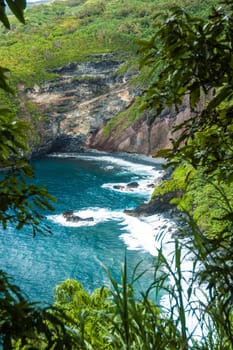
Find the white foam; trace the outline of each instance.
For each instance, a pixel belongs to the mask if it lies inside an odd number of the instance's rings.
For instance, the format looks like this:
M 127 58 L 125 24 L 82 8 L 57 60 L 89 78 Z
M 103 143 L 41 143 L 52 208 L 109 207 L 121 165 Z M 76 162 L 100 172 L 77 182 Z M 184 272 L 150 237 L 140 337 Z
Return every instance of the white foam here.
M 159 249 L 160 243 L 156 240 L 156 236 L 160 234 L 164 231 L 168 230 L 172 227 L 172 223 L 161 215 L 154 215 L 153 218 L 154 225 L 152 226 L 150 222 L 148 222 L 146 218 L 141 218 L 141 219 L 125 215 L 125 219 L 122 225 L 126 231 L 120 236 L 123 240 L 129 250 L 142 250 L 149 253 L 154 256 L 158 255 L 157 254 L 157 250 Z
M 140 250 L 149 253 L 154 256 L 158 256 L 158 251 L 162 246 L 162 252 L 174 274 L 170 274 L 170 284 L 175 286 L 175 281 L 173 277 L 176 273 L 175 258 L 175 243 L 172 235 L 176 229 L 175 223 L 161 215 L 155 215 L 142 218 L 138 218 L 127 215 L 120 211 L 113 211 L 101 208 L 91 208 L 77 211 L 74 213 L 82 218 L 93 217 L 93 221 L 68 222 L 62 214 L 48 217 L 58 224 L 66 226 L 76 227 L 81 226 L 92 226 L 109 220 L 118 222 L 121 227 L 122 234 L 118 237 L 123 240 L 128 250 Z M 134 194 L 146 194 L 150 195 L 153 189 L 148 186 L 161 176 L 164 172 L 158 170 L 152 165 L 136 163 L 107 155 L 96 156 L 83 154 L 74 154 L 73 157 L 78 158 L 82 158 L 87 160 L 101 162 L 99 166 L 103 166 L 107 170 L 112 170 L 116 168 L 125 171 L 135 174 L 133 181 L 138 182 L 138 187 L 133 188 L 127 186 L 127 183 L 108 183 L 101 186 L 106 189 Z M 196 303 L 198 311 L 198 303 L 200 300 L 204 301 L 204 293 L 197 287 L 192 295 L 190 301 L 188 293 L 192 276 L 193 263 L 192 256 L 187 254 L 187 250 L 183 249 L 181 259 L 182 281 L 183 295 L 186 312 L 187 326 L 190 334 L 199 337 L 204 333 L 199 321 L 199 315 L 189 314 L 188 309 L 190 302 Z M 170 296 L 166 293 L 162 298 L 161 303 L 165 310 L 170 310 L 176 305 L 176 301 L 171 301 Z M 62 154 L 60 156 L 64 158 L 66 155 Z M 142 177 L 140 180 L 136 176 Z M 68 153 L 67 157 L 72 156 Z
M 105 167 L 105 170 L 113 170 L 114 168 L 114 166 L 110 165 L 109 165 Z
M 117 221 L 121 227 L 122 234 L 120 235 L 120 239 L 122 239 L 129 250 L 141 250 L 155 256 L 160 245 L 160 243 L 156 241 L 155 237 L 160 233 L 170 229 L 173 223 L 170 222 L 161 215 L 153 215 L 153 224 L 152 226 L 149 218 L 137 218 L 126 214 L 121 211 L 113 211 L 101 208 L 90 208 L 73 212 L 74 214 L 84 219 L 92 217 L 94 221 L 85 221 L 73 222 L 66 219 L 63 214 L 53 215 L 49 215 L 48 219 L 59 225 L 70 227 L 74 227 L 93 226 L 103 222 L 112 221 Z
M 130 182 L 137 182 L 138 186 L 134 187 L 129 185 L 131 183 L 125 183 L 121 182 L 115 183 L 106 183 L 101 186 L 103 188 L 109 190 L 123 193 L 134 194 L 140 194 L 150 196 L 152 193 L 156 185 L 155 180 L 160 178 L 161 174 L 161 170 L 153 173 L 153 178 L 152 176 L 147 178 L 148 179 L 143 179 L 137 180 L 139 179 L 134 179 Z
M 142 174 L 149 173 L 149 174 L 154 170 L 154 166 L 137 163 L 122 159 L 122 158 L 107 156 L 95 157 L 97 156 L 87 156 L 83 155 L 85 156 L 79 156 L 81 157 L 88 160 L 106 162 L 112 164 L 116 166 L 127 170 L 128 171 L 138 174 Z
M 55 153 L 49 155 L 49 157 L 68 158 L 72 158 L 83 159 L 89 161 L 95 161 L 99 163 L 98 166 L 104 168 L 105 171 L 111 171 L 117 168 L 118 175 L 126 174 L 131 173 L 134 175 L 130 182 L 137 182 L 139 186 L 135 187 L 127 186 L 129 183 L 118 182 L 116 183 L 104 183 L 101 187 L 107 190 L 115 191 L 120 192 L 131 194 L 139 194 L 147 196 L 149 198 L 153 191 L 160 178 L 164 175 L 164 171 L 156 169 L 154 165 L 143 164 L 137 163 L 113 156 L 100 154 L 98 153 L 94 155 L 83 153 L 84 154 L 74 153 Z M 143 157 L 141 160 L 142 161 L 146 160 Z M 147 162 L 150 158 L 148 156 Z
M 180 260 L 181 262 L 182 279 L 181 281 L 183 302 L 186 314 L 186 320 L 189 333 L 193 335 L 194 338 L 199 338 L 206 332 L 200 321 L 200 317 L 199 306 L 200 302 L 205 302 L 205 296 L 204 291 L 200 289 L 198 285 L 193 286 L 193 292 L 189 296 L 189 288 L 192 282 L 194 263 L 194 258 L 191 252 L 186 249 L 183 244 Z M 172 235 L 177 229 L 176 225 L 170 221 L 171 222 L 166 223 L 168 229 L 163 230 L 160 228 L 155 234 L 154 238 L 156 241 L 156 246 L 159 250 L 162 246 L 162 252 L 169 265 L 169 268 L 174 272 L 169 274 L 169 284 L 175 287 L 176 283 L 173 276 L 177 276 L 176 262 L 175 253 L 176 249 L 175 245 L 175 241 Z M 177 305 L 177 301 L 170 298 L 169 294 L 164 294 L 161 301 L 161 304 L 168 312 Z M 157 216 L 152 216 L 145 218 L 148 225 L 157 226 Z M 194 310 L 196 305 L 195 315 L 191 311 L 190 304 Z M 160 223 L 164 223 L 163 219 Z M 176 316 L 178 317 L 178 312 Z
M 175 240 L 173 235 L 177 230 L 177 226 L 173 221 L 166 218 L 161 215 L 152 215 L 152 216 L 141 218 L 140 219 L 131 217 L 126 218 L 122 224 L 128 232 L 124 233 L 120 236 L 122 238 L 129 249 L 138 250 L 144 250 L 154 256 L 158 256 L 158 251 L 162 246 L 162 252 L 169 265 L 175 276 L 177 277 L 175 253 Z M 181 253 L 181 263 L 182 279 L 181 283 L 183 292 L 182 293 L 184 306 L 186 314 L 186 325 L 189 333 L 196 339 L 205 335 L 205 329 L 200 321 L 200 315 L 199 308 L 200 302 L 205 303 L 205 290 L 200 289 L 198 285 L 194 285 L 191 295 L 189 295 L 189 288 L 192 282 L 194 258 L 191 252 L 189 251 L 183 246 Z M 171 296 L 165 293 L 161 300 L 161 304 L 168 312 L 177 305 L 177 301 L 171 298 Z M 173 274 L 169 273 L 169 282 L 172 286 L 176 285 Z M 191 311 L 196 307 L 195 314 Z M 177 312 L 177 317 L 179 317 Z
M 59 225 L 65 226 L 68 227 L 74 227 L 93 226 L 99 224 L 97 223 L 105 222 L 109 220 L 115 220 L 117 221 L 122 219 L 122 213 L 117 211 L 112 211 L 102 208 L 89 208 L 87 209 L 75 211 L 73 213 L 74 216 L 78 216 L 83 219 L 89 218 L 93 218 L 93 221 L 83 221 L 73 222 L 66 219 L 63 214 L 53 215 L 49 215 L 47 218 Z
M 108 163 L 108 165 L 103 166 L 107 169 L 114 169 L 114 167 L 121 168 L 120 173 L 124 172 L 124 170 L 128 172 L 134 173 L 138 175 L 145 175 L 143 176 L 149 175 L 153 176 L 153 174 L 157 174 L 159 170 L 155 169 L 155 164 L 162 163 L 162 159 L 160 162 L 153 162 L 152 158 L 147 157 L 147 162 L 151 161 L 151 165 L 142 163 L 142 161 L 145 159 L 141 157 L 141 164 L 140 162 L 140 158 L 134 161 L 126 160 L 117 156 L 103 155 L 100 152 L 94 155 L 83 153 L 54 153 L 49 155 L 49 157 L 68 158 L 73 158 L 82 159 L 99 162 Z M 164 172 L 160 171 L 161 175 Z M 133 155 L 132 158 L 133 160 Z

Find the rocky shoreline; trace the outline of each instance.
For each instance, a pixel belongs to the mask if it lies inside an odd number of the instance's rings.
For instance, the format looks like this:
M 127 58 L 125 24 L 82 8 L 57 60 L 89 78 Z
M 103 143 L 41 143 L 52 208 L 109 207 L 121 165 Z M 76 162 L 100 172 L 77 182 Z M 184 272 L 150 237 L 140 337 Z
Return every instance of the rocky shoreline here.
M 150 199 L 150 201 L 141 205 L 134 209 L 130 210 L 128 210 L 128 209 L 124 211 L 125 214 L 137 217 L 141 217 L 150 216 L 156 214 L 160 214 L 162 213 L 167 215 L 171 217 L 179 214 L 179 210 L 178 210 L 176 205 L 175 204 L 171 204 L 170 202 L 173 198 L 181 195 L 181 193 L 175 192 L 169 192 L 165 194 L 157 196 L 154 198 Z
M 117 115 L 131 106 L 139 93 L 138 88 L 132 84 L 132 79 L 137 75 L 137 71 L 128 70 L 123 73 L 121 69 L 128 60 L 127 53 L 107 53 L 103 54 L 89 55 L 84 62 L 73 62 L 61 67 L 54 68 L 52 73 L 56 74 L 57 78 L 29 88 L 23 85 L 18 86 L 22 113 L 29 122 L 34 118 L 27 106 L 32 106 L 40 117 L 33 121 L 37 135 L 31 143 L 31 153 L 29 157 L 33 159 L 53 152 L 80 153 L 95 149 L 101 151 L 113 153 L 117 152 L 132 153 L 148 155 L 155 154 L 160 150 L 170 146 L 172 130 L 174 126 L 190 116 L 188 101 L 184 101 L 184 105 L 179 112 L 165 110 L 150 129 L 146 117 L 142 115 L 141 119 L 134 122 L 125 129 L 112 131 L 108 136 L 104 135 L 103 129 L 107 122 Z M 136 216 L 147 216 L 157 213 L 168 213 L 172 214 L 177 211 L 176 206 L 169 201 L 177 194 L 170 193 L 152 199 L 146 204 L 140 206 L 134 210 L 126 210 L 126 214 Z M 118 190 L 133 190 L 138 187 L 138 183 L 131 183 L 121 188 L 114 188 Z M 154 187 L 157 183 L 151 183 L 149 187 Z

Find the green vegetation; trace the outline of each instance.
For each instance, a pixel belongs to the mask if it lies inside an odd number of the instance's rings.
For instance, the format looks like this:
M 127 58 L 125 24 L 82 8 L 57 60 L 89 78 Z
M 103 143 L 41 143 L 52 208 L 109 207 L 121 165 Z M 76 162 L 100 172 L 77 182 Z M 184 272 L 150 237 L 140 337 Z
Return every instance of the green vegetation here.
M 120 285 L 116 282 L 106 268 L 112 288 L 102 287 L 89 295 L 77 281 L 66 280 L 55 288 L 54 307 L 46 309 L 28 303 L 21 291 L 10 282 L 4 272 L 0 272 L 0 343 L 3 350 L 20 349 L 106 349 L 145 350 L 149 349 L 166 350 L 233 350 L 232 317 L 233 284 L 232 265 L 232 227 L 233 209 L 232 196 L 233 170 L 232 166 L 233 58 L 232 52 L 233 38 L 233 0 L 224 0 L 221 8 L 212 10 L 208 18 L 204 18 L 211 2 L 200 5 L 200 1 L 182 2 L 188 12 L 175 7 L 152 20 L 157 11 L 174 4 L 170 1 L 151 2 L 147 1 L 79 1 L 69 0 L 66 8 L 63 1 L 26 11 L 31 24 L 23 27 L 17 25 L 13 32 L 5 32 L 1 47 L 3 59 L 1 63 L 15 70 L 12 81 L 32 83 L 48 76 L 46 69 L 73 59 L 85 59 L 83 54 L 121 49 L 134 52 L 136 46 L 131 39 L 138 34 L 138 23 L 145 29 L 141 36 L 145 39 L 154 30 L 153 38 L 141 42 L 142 65 L 150 72 L 144 103 L 145 107 L 155 111 L 155 119 L 165 106 L 176 106 L 178 110 L 186 93 L 190 98 L 190 105 L 196 117 L 188 120 L 179 127 L 181 136 L 173 141 L 173 148 L 162 152 L 174 170 L 170 179 L 156 188 L 153 195 L 175 190 L 183 193 L 182 197 L 174 199 L 185 215 L 178 228 L 179 235 L 174 239 L 171 256 L 165 257 L 166 243 L 158 250 L 158 258 L 154 267 L 154 278 L 149 289 L 138 298 L 134 293 L 134 283 L 142 274 L 137 275 L 137 266 L 129 283 L 127 273 L 127 261 L 123 265 Z M 4 228 L 12 221 L 19 230 L 25 224 L 32 225 L 34 233 L 38 230 L 41 216 L 37 213 L 38 209 L 50 208 L 50 197 L 46 191 L 26 182 L 34 176 L 24 157 L 28 149 L 23 132 L 26 127 L 25 123 L 16 119 L 14 111 L 1 107 L 0 128 L 0 161 L 3 172 L 0 189 L 0 219 Z M 200 328 L 199 338 L 195 336 L 188 326 L 189 314 L 195 316 Z M 16 8 L 15 2 L 7 1 L 13 8 L 14 14 L 23 22 L 24 1 L 19 1 L 20 7 Z M 0 68 L 0 87 L 10 95 L 11 90 L 6 82 L 6 69 Z M 162 289 L 167 294 L 167 304 L 157 305 L 154 301 Z M 127 25 L 118 38 L 116 30 L 123 19 L 127 19 Z M 9 28 L 9 23 L 1 5 L 0 20 Z M 98 41 L 96 34 L 103 26 L 103 18 L 107 21 Z M 29 48 L 39 60 L 29 61 Z M 138 115 L 136 105 L 125 113 Z M 182 267 L 191 261 L 187 277 Z M 192 16 L 197 8 L 202 17 Z M 149 4 L 150 12 L 145 12 L 144 4 Z M 61 48 L 67 48 L 67 53 L 61 56 Z M 35 37 L 28 33 L 34 28 Z M 78 53 L 77 47 L 83 50 L 82 55 Z M 154 29 L 147 23 L 153 21 Z M 71 45 L 71 37 L 77 46 Z M 23 47 L 22 59 L 20 53 Z
M 0 271 L 0 314 L 1 318 L 0 325 L 0 345 L 2 350 L 25 349 L 36 349 L 40 350 L 63 349 L 71 349 L 75 344 L 74 337 L 66 331 L 64 323 L 69 321 L 69 320 L 62 311 L 52 307 L 48 308 L 43 308 L 33 303 L 29 303 L 18 287 L 13 284 L 8 276 L 2 271 Z
M 131 349 L 135 350 L 142 349 L 170 349 L 169 345 L 172 338 L 172 346 L 178 349 L 183 341 L 183 334 L 178 331 L 175 324 L 172 320 L 161 313 L 159 307 L 149 299 L 148 295 L 155 286 L 151 286 L 151 289 L 141 296 L 141 301 L 135 297 L 133 284 L 141 276 L 136 274 L 136 270 L 130 283 L 127 283 L 127 265 L 126 260 L 122 267 L 122 278 L 119 286 L 113 278 L 110 272 L 105 268 L 110 280 L 112 284 L 112 289 L 101 288 L 96 290 L 89 296 L 78 282 L 73 280 L 68 280 L 60 284 L 55 290 L 55 305 L 61 307 L 69 318 L 73 319 L 77 332 L 80 339 L 76 349 L 93 349 L 97 350 L 106 349 Z
M 142 103 L 142 98 L 137 97 L 134 102 L 129 108 L 124 111 L 120 113 L 115 117 L 110 120 L 105 126 L 103 131 L 103 135 L 107 136 L 108 135 L 113 135 L 115 129 L 117 133 L 133 124 L 136 121 L 142 117 L 141 110 L 140 112 L 140 107 Z
M 154 194 L 172 190 L 183 190 L 183 195 L 181 199 L 177 199 L 179 206 L 186 214 L 187 232 L 183 232 L 195 254 L 200 267 L 194 274 L 201 285 L 206 286 L 209 294 L 209 302 L 205 309 L 205 313 L 210 313 L 219 341 L 219 348 L 224 349 L 232 349 L 233 344 L 232 329 L 232 298 L 233 294 L 232 283 L 232 220 L 233 216 L 232 199 L 232 141 L 233 83 L 232 29 L 233 7 L 232 0 L 225 0 L 219 9 L 212 9 L 207 22 L 200 18 L 190 16 L 187 12 L 179 8 L 175 7 L 170 14 L 161 17 L 155 34 L 151 41 L 142 43 L 143 63 L 153 71 L 162 62 L 163 66 L 157 79 L 152 81 L 147 91 L 147 100 L 144 106 L 156 109 L 155 117 L 167 106 L 179 108 L 185 95 L 189 96 L 190 106 L 195 116 L 191 118 L 178 127 L 181 132 L 181 136 L 173 140 L 173 148 L 159 153 L 168 159 L 168 165 L 175 168 L 172 178 L 155 190 Z M 224 342 L 220 341 L 221 336 Z
M 2 29 L 0 40 L 0 51 L 2 59 L 1 65 L 10 68 L 12 83 L 25 82 L 28 86 L 47 78 L 52 78 L 49 69 L 74 61 L 85 60 L 86 55 L 95 53 L 123 51 L 129 52 L 135 57 L 136 44 L 134 39 L 147 38 L 153 33 L 153 18 L 160 11 L 166 10 L 173 2 L 164 0 L 156 1 L 131 0 L 117 1 L 113 0 L 85 1 L 66 1 L 62 0 L 43 5 L 38 5 L 28 9 L 25 14 L 26 25 L 18 24 L 13 17 L 11 21 L 12 31 Z M 198 12 L 209 8 L 206 3 L 202 7 L 197 0 L 193 2 L 186 1 L 186 7 L 194 11 L 198 6 Z M 210 4 L 216 3 L 212 0 Z
M 160 183 L 154 190 L 152 197 L 153 198 L 159 195 L 162 195 L 168 192 L 173 192 L 179 194 L 170 201 L 176 204 L 179 210 L 186 212 L 192 215 L 193 218 L 197 224 L 205 233 L 209 237 L 216 237 L 228 229 L 231 221 L 230 213 L 231 213 L 233 206 L 232 196 L 233 190 L 233 184 L 228 185 L 224 182 L 220 183 L 211 178 L 206 177 L 201 170 L 197 171 L 189 164 L 180 164 L 172 173 L 171 178 Z
M 45 188 L 41 188 L 29 182 L 33 177 L 33 171 L 25 157 L 28 151 L 28 145 L 25 136 L 30 131 L 28 126 L 24 121 L 16 119 L 14 111 L 2 107 L 0 110 L 0 169 L 1 173 L 0 184 L 0 220 L 3 231 L 9 223 L 14 224 L 17 230 L 21 229 L 25 225 L 31 225 L 33 236 L 38 232 L 46 233 L 49 229 L 40 224 L 43 210 L 48 209 L 52 209 L 51 202 L 53 199 L 48 193 Z M 2 350 L 23 349 L 71 349 L 73 343 L 72 339 L 72 335 L 67 333 L 64 323 L 65 318 L 61 311 L 54 308 L 42 308 L 37 305 L 28 302 L 18 287 L 13 284 L 4 272 L 0 269 L 0 346 Z M 20 1 L 16 2 L 7 0 L 7 3 L 17 18 L 24 23 L 23 11 L 25 7 L 25 1 Z M 6 81 L 8 71 L 4 68 L 0 67 L 0 86 L 6 93 L 13 93 Z M 9 22 L 3 8 L 4 2 L 0 3 L 0 21 L 7 27 L 9 27 Z
M 138 59 L 136 53 L 138 46 L 135 40 L 149 38 L 153 33 L 154 29 L 153 24 L 155 16 L 161 11 L 166 11 L 175 4 L 170 0 L 149 1 L 139 0 L 125 0 L 119 1 L 113 0 L 77 1 L 57 0 L 47 4 L 34 6 L 25 11 L 25 24 L 18 23 L 14 17 L 10 17 L 11 30 L 3 28 L 0 32 L 0 50 L 2 67 L 7 67 L 10 71 L 10 86 L 16 87 L 20 83 L 31 86 L 46 79 L 56 78 L 55 74 L 51 73 L 51 69 L 68 63 L 92 59 L 86 55 L 97 53 L 116 52 L 126 53 L 125 59 L 128 60 L 127 66 L 131 66 L 131 69 L 138 70 Z M 107 124 L 104 132 L 105 136 L 114 129 L 114 133 L 119 133 L 133 122 L 140 118 L 139 103 L 139 101 L 127 111 L 121 114 Z M 191 1 L 177 1 L 191 12 L 206 16 L 210 6 L 218 2 L 216 0 L 210 0 L 201 5 L 199 0 Z M 11 110 L 14 102 L 14 110 L 19 111 L 17 95 L 13 98 L 0 92 L 1 102 L 8 105 Z M 148 85 L 148 78 L 144 73 L 135 84 Z

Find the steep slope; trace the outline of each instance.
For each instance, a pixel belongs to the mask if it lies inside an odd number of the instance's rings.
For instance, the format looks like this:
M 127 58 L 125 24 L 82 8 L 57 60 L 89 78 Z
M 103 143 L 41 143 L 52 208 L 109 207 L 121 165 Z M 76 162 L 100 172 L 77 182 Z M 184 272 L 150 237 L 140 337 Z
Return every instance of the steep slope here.
M 133 100 L 135 93 L 129 82 L 133 74 L 128 71 L 124 73 L 119 73 L 119 70 L 125 61 L 122 54 L 99 54 L 90 56 L 89 61 L 78 63 L 73 63 L 51 70 L 59 76 L 54 80 L 46 81 L 39 85 L 35 85 L 31 88 L 28 88 L 23 85 L 19 86 L 21 105 L 21 110 L 30 116 L 29 107 L 34 109 L 43 117 L 39 118 L 34 118 L 34 125 L 39 137 L 36 143 L 34 141 L 33 153 L 37 155 L 51 151 L 68 151 L 72 152 L 81 150 L 89 144 L 89 139 L 91 135 L 101 129 L 105 123 L 115 115 L 126 108 Z
M 150 155 L 156 155 L 156 153 L 162 149 L 171 147 L 171 139 L 177 135 L 172 131 L 174 127 L 190 117 L 190 109 L 187 101 L 185 101 L 182 108 L 178 113 L 176 111 L 164 110 L 162 114 L 156 120 L 151 126 L 148 122 L 148 118 L 147 113 L 142 113 L 142 116 L 137 120 L 125 128 L 122 128 L 121 124 L 119 124 L 114 127 L 106 134 L 104 128 L 102 128 L 95 133 L 90 139 L 89 143 L 89 147 L 107 151 L 116 151 L 121 152 L 140 153 Z
M 104 150 L 134 152 L 149 154 L 156 153 L 159 149 L 170 146 L 171 128 L 189 115 L 189 109 L 186 103 L 178 114 L 165 111 L 152 127 L 148 126 L 146 113 L 138 113 L 139 99 L 143 88 L 139 77 L 136 84 L 133 79 L 138 72 L 138 64 L 136 39 L 148 39 L 153 33 L 153 18 L 160 11 L 165 11 L 174 3 L 167 0 L 126 0 L 122 1 L 110 0 L 56 0 L 46 5 L 40 5 L 30 8 L 26 12 L 27 25 L 23 26 L 12 20 L 12 31 L 2 31 L 0 38 L 0 52 L 2 60 L 1 64 L 11 69 L 11 82 L 18 87 L 18 99 L 13 106 L 21 117 L 25 118 L 32 124 L 35 131 L 31 140 L 32 153 L 37 155 L 51 151 L 78 151 L 86 147 L 96 148 Z M 192 12 L 204 13 L 208 8 L 219 0 L 209 0 L 202 4 L 197 0 L 178 0 L 176 4 L 184 6 Z M 12 97 L 1 95 L 1 101 L 12 105 Z

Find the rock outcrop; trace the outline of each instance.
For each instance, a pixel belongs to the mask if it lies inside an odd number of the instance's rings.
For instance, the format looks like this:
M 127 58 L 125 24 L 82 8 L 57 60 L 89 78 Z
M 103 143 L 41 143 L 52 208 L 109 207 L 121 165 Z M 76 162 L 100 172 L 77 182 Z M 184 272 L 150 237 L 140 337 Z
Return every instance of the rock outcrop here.
M 160 150 L 171 146 L 172 128 L 190 117 L 190 109 L 186 100 L 179 113 L 165 110 L 151 127 L 148 123 L 146 114 L 127 128 L 118 128 L 106 136 L 103 132 L 103 128 L 108 121 L 118 114 L 131 106 L 135 98 L 140 92 L 130 83 L 136 73 L 129 70 L 123 73 L 119 72 L 128 58 L 122 54 L 107 54 L 89 55 L 85 62 L 73 63 L 52 70 L 51 73 L 57 75 L 55 79 L 27 88 L 23 85 L 19 86 L 19 92 L 22 114 L 32 121 L 37 134 L 32 140 L 32 155 L 39 155 L 54 151 L 59 152 L 79 152 L 87 148 L 92 148 L 105 151 L 118 152 L 126 152 L 146 154 L 155 154 Z
M 71 210 L 69 210 L 65 212 L 64 211 L 63 216 L 66 220 L 66 221 L 74 223 L 83 222 L 93 222 L 94 220 L 94 218 L 93 217 L 89 217 L 83 218 L 75 214 L 75 212 Z
M 92 134 L 102 128 L 105 123 L 114 116 L 126 108 L 133 101 L 135 94 L 135 90 L 130 86 L 130 81 L 135 73 L 128 71 L 124 73 L 118 72 L 124 64 L 126 59 L 123 54 L 100 54 L 86 57 L 87 61 L 79 63 L 71 63 L 65 66 L 54 69 L 51 72 L 57 75 L 57 78 L 29 88 L 23 86 L 19 86 L 19 92 L 21 104 L 21 108 L 23 115 L 31 115 L 31 121 L 34 114 L 30 111 L 37 112 L 33 122 L 37 133 L 37 140 L 32 142 L 34 146 L 31 152 L 38 155 L 52 151 L 76 152 L 81 150 L 88 145 L 88 141 Z
M 178 210 L 176 204 L 170 203 L 173 198 L 179 197 L 183 194 L 182 193 L 181 191 L 175 191 L 173 192 L 169 192 L 162 195 L 157 196 L 154 198 L 150 199 L 150 201 L 141 205 L 134 209 L 130 210 L 125 210 L 124 212 L 129 215 L 137 217 L 148 216 L 153 215 L 156 213 L 161 213 L 165 214 L 166 213 L 170 215 L 172 214 L 176 214 L 177 215 L 179 211 Z
M 161 115 L 155 119 L 155 121 L 151 126 L 148 122 L 148 117 L 146 113 L 138 120 L 133 123 L 128 127 L 122 131 L 120 124 L 106 136 L 102 129 L 98 130 L 92 137 L 89 142 L 89 147 L 105 151 L 112 151 L 136 153 L 140 153 L 148 155 L 155 155 L 159 150 L 171 147 L 171 139 L 177 137 L 180 132 L 173 132 L 174 127 L 180 124 L 191 117 L 191 112 L 188 101 L 186 97 L 182 106 L 178 112 L 174 109 L 173 110 L 165 109 Z

